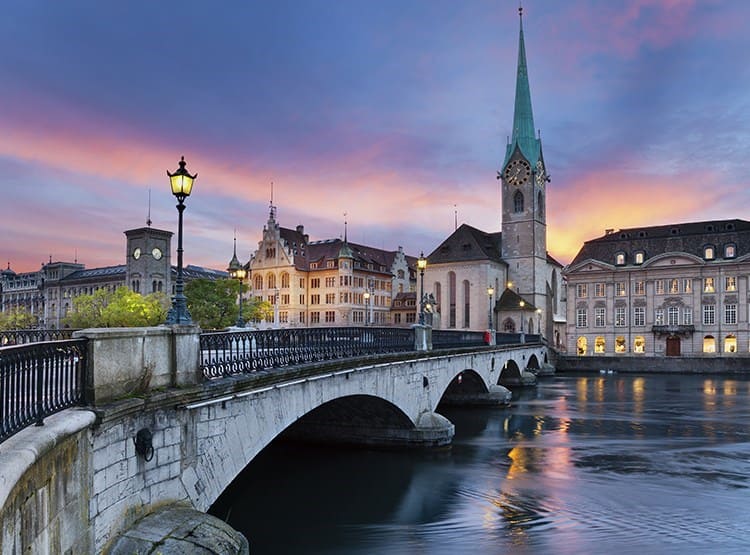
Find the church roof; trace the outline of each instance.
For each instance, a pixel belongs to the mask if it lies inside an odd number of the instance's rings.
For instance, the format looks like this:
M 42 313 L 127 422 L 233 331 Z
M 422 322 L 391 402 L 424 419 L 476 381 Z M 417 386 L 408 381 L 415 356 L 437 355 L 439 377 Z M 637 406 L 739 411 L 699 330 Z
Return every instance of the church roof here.
M 536 311 L 536 307 L 512 290 L 507 287 L 495 304 L 494 311 L 516 311 L 520 310 L 534 312 Z M 522 308 L 521 304 L 522 300 L 524 304 Z
M 735 244 L 735 257 L 739 257 L 750 253 L 750 222 L 743 220 L 733 219 L 680 223 L 657 226 L 609 230 L 601 237 L 586 242 L 568 267 L 572 267 L 586 260 L 594 260 L 613 265 L 616 253 L 625 253 L 627 264 L 633 263 L 635 252 L 644 252 L 644 262 L 657 255 L 669 252 L 681 252 L 703 258 L 704 247 L 711 245 L 717 249 L 716 256 L 717 260 L 722 259 L 723 253 L 722 247 L 729 244 Z
M 428 265 L 464 261 L 489 260 L 504 263 L 501 257 L 501 232 L 487 233 L 467 224 L 462 224 L 427 257 Z
M 517 69 L 513 127 L 511 140 L 506 148 L 506 152 L 502 167 L 504 168 L 517 148 L 525 158 L 533 165 L 541 158 L 541 141 L 536 138 L 534 125 L 527 65 L 522 20 L 522 8 L 519 8 L 520 24 Z

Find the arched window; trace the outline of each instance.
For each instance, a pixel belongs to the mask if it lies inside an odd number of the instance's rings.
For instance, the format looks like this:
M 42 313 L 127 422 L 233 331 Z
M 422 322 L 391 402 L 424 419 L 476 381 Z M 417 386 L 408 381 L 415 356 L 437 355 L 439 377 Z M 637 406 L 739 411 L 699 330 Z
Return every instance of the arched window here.
M 716 342 L 715 338 L 711 335 L 706 335 L 703 340 L 703 353 L 716 353 Z
M 597 336 L 595 340 L 594 351 L 595 353 L 600 354 L 605 353 L 605 338 L 601 336 Z
M 729 353 L 737 353 L 737 340 L 735 335 L 730 334 L 725 337 L 724 342 L 724 352 Z
M 633 344 L 633 353 L 645 353 L 645 338 L 642 336 L 635 336 Z
M 397 273 L 398 280 L 399 279 L 404 279 L 405 275 L 404 270 L 400 269 L 399 269 Z
M 502 331 L 506 333 L 514 333 L 516 332 L 516 328 L 515 323 L 512 318 L 506 318 L 503 322 L 502 327 Z
M 524 199 L 523 195 L 520 191 L 516 191 L 513 198 L 514 212 L 519 213 L 524 211 Z
M 587 341 L 586 337 L 582 336 L 577 339 L 577 353 L 580 357 L 581 356 L 585 355 L 587 351 Z
M 261 275 L 256 275 L 254 278 L 254 286 L 253 286 L 255 290 L 262 290 L 263 288 L 263 279 Z
M 435 282 L 434 285 L 434 291 L 435 303 L 437 306 L 438 311 L 439 311 L 441 303 L 441 286 L 440 282 Z
M 540 218 L 544 218 L 544 197 L 541 191 L 538 194 L 537 200 L 538 212 Z
M 464 280 L 463 283 L 464 308 L 463 327 L 468 329 L 470 326 L 470 285 L 468 280 Z
M 456 328 L 456 302 L 457 298 L 456 283 L 456 276 L 455 272 L 450 271 L 448 275 L 449 287 L 449 293 L 448 291 L 449 299 L 449 328 Z
M 281 274 L 281 287 L 284 288 L 289 288 L 290 282 L 290 277 L 288 273 L 285 272 Z
M 270 289 L 275 289 L 276 287 L 276 278 L 275 274 L 270 273 L 272 274 L 268 274 L 267 279 L 267 288 Z
M 625 353 L 627 350 L 627 345 L 626 340 L 624 336 L 617 336 L 615 340 L 615 352 L 618 353 Z

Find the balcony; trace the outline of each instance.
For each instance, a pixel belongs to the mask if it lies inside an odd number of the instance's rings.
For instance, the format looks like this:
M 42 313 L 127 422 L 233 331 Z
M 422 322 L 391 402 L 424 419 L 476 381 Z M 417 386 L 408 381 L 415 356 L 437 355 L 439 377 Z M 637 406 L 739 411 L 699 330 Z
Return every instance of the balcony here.
M 695 329 L 694 325 L 652 325 L 652 332 L 656 337 L 665 336 L 680 336 L 689 337 L 694 333 Z

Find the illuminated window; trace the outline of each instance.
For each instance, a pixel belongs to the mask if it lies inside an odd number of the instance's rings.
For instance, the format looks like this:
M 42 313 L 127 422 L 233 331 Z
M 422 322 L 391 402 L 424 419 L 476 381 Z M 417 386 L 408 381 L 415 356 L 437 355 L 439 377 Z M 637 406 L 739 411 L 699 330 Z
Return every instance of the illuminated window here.
M 704 247 L 703 252 L 705 261 L 706 260 L 713 260 L 715 257 L 715 250 L 713 246 L 709 245 Z
M 606 294 L 606 284 L 604 283 L 596 283 L 595 285 L 595 289 L 594 296 L 597 297 L 604 297 Z
M 726 244 L 724 250 L 724 258 L 735 258 L 736 256 L 736 246 L 733 244 Z
M 725 337 L 724 342 L 724 352 L 729 353 L 733 353 L 737 352 L 737 338 L 732 334 L 730 334 Z
M 692 291 L 692 279 L 688 278 L 684 279 L 682 283 L 683 287 L 683 292 L 686 293 L 691 293 Z
M 624 282 L 619 282 L 615 283 L 615 295 L 618 296 L 625 296 L 626 294 L 626 283 Z
M 615 256 L 615 265 L 620 266 L 625 265 L 626 259 L 625 254 L 623 253 L 617 253 Z
M 626 325 L 626 307 L 616 307 L 614 317 L 615 318 L 614 325 L 617 327 L 622 327 Z
M 577 354 L 580 356 L 585 355 L 587 351 L 587 341 L 586 337 L 582 336 L 577 339 Z
M 715 281 L 713 277 L 706 277 L 703 281 L 703 292 L 708 293 L 714 293 L 715 291 Z
M 603 307 L 597 307 L 594 309 L 595 315 L 595 320 L 594 327 L 603 327 L 606 325 L 605 308 Z
M 585 283 L 581 283 L 576 285 L 576 296 L 579 298 L 584 298 L 588 297 L 588 292 L 587 285 L 589 285 Z
M 634 293 L 634 295 L 638 295 L 640 296 L 645 295 L 645 281 L 641 280 L 639 281 L 635 281 L 633 285 Z
M 627 346 L 626 341 L 624 336 L 617 336 L 615 340 L 615 353 L 623 353 L 627 351 Z
M 670 279 L 669 282 L 669 290 L 670 294 L 675 294 L 679 293 L 679 280 L 677 279 Z
M 599 354 L 604 353 L 605 353 L 605 341 L 604 337 L 600 336 L 599 336 L 595 338 L 594 352 Z
M 645 353 L 645 340 L 643 336 L 635 336 L 633 344 L 633 353 Z
M 734 276 L 726 276 L 725 279 L 725 291 L 736 291 L 737 289 L 737 278 Z
M 634 263 L 637 265 L 643 264 L 644 260 L 644 253 L 642 252 L 636 252 L 635 254 Z
M 716 353 L 716 342 L 714 337 L 710 335 L 706 335 L 703 340 L 703 349 L 702 349 L 704 353 Z
M 702 310 L 702 319 L 703 325 L 715 325 L 715 305 L 703 305 Z
M 660 295 L 666 294 L 665 293 L 665 285 L 664 280 L 655 280 L 655 294 Z
M 645 326 L 645 307 L 634 307 L 633 312 L 633 326 Z

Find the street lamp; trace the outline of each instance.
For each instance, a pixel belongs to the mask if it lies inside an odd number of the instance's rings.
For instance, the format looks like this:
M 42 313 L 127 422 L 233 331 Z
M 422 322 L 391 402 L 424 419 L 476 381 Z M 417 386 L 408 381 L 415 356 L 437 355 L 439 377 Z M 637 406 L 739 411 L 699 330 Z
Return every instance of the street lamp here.
M 494 287 L 490 286 L 487 288 L 487 292 L 489 299 L 488 322 L 488 330 L 492 331 L 493 327 L 492 307 L 492 303 L 494 292 Z
M 279 290 L 277 287 L 274 291 L 274 326 L 275 328 L 279 326 Z
M 419 324 L 424 326 L 425 322 L 425 318 L 424 307 L 425 302 L 424 277 L 424 272 L 427 265 L 427 261 L 422 251 L 419 258 L 417 262 L 417 266 L 420 272 L 420 279 L 421 283 L 419 315 Z
M 239 285 L 239 302 L 238 300 L 239 310 L 236 326 L 240 328 L 244 327 L 244 321 L 242 317 L 242 291 L 243 281 L 247 274 L 246 270 L 239 261 L 236 255 L 236 237 L 234 240 L 234 252 L 233 257 L 228 266 L 228 272 L 231 278 L 235 278 L 238 279 Z
M 365 326 L 369 325 L 369 319 L 370 321 L 369 314 L 369 303 L 370 295 L 369 291 L 365 291 L 363 295 L 365 302 L 366 307 L 366 311 Z
M 520 323 L 520 337 L 521 343 L 524 343 L 524 315 L 523 313 L 525 305 L 525 301 L 521 300 L 519 304 L 521 310 Z
M 541 315 L 542 311 L 541 308 L 537 308 L 536 313 L 537 313 L 538 321 L 538 332 L 540 336 L 540 338 L 542 337 L 541 320 Z
M 172 306 L 168 312 L 166 324 L 192 325 L 192 320 L 187 307 L 186 298 L 184 293 L 183 258 L 183 249 L 182 245 L 183 235 L 183 212 L 185 208 L 184 201 L 191 193 L 194 181 L 197 177 L 197 173 L 191 176 L 185 167 L 186 163 L 182 155 L 177 171 L 173 173 L 167 171 L 170 181 L 172 193 L 178 200 L 177 208 L 178 214 L 177 278 L 175 286 L 175 293 Z

